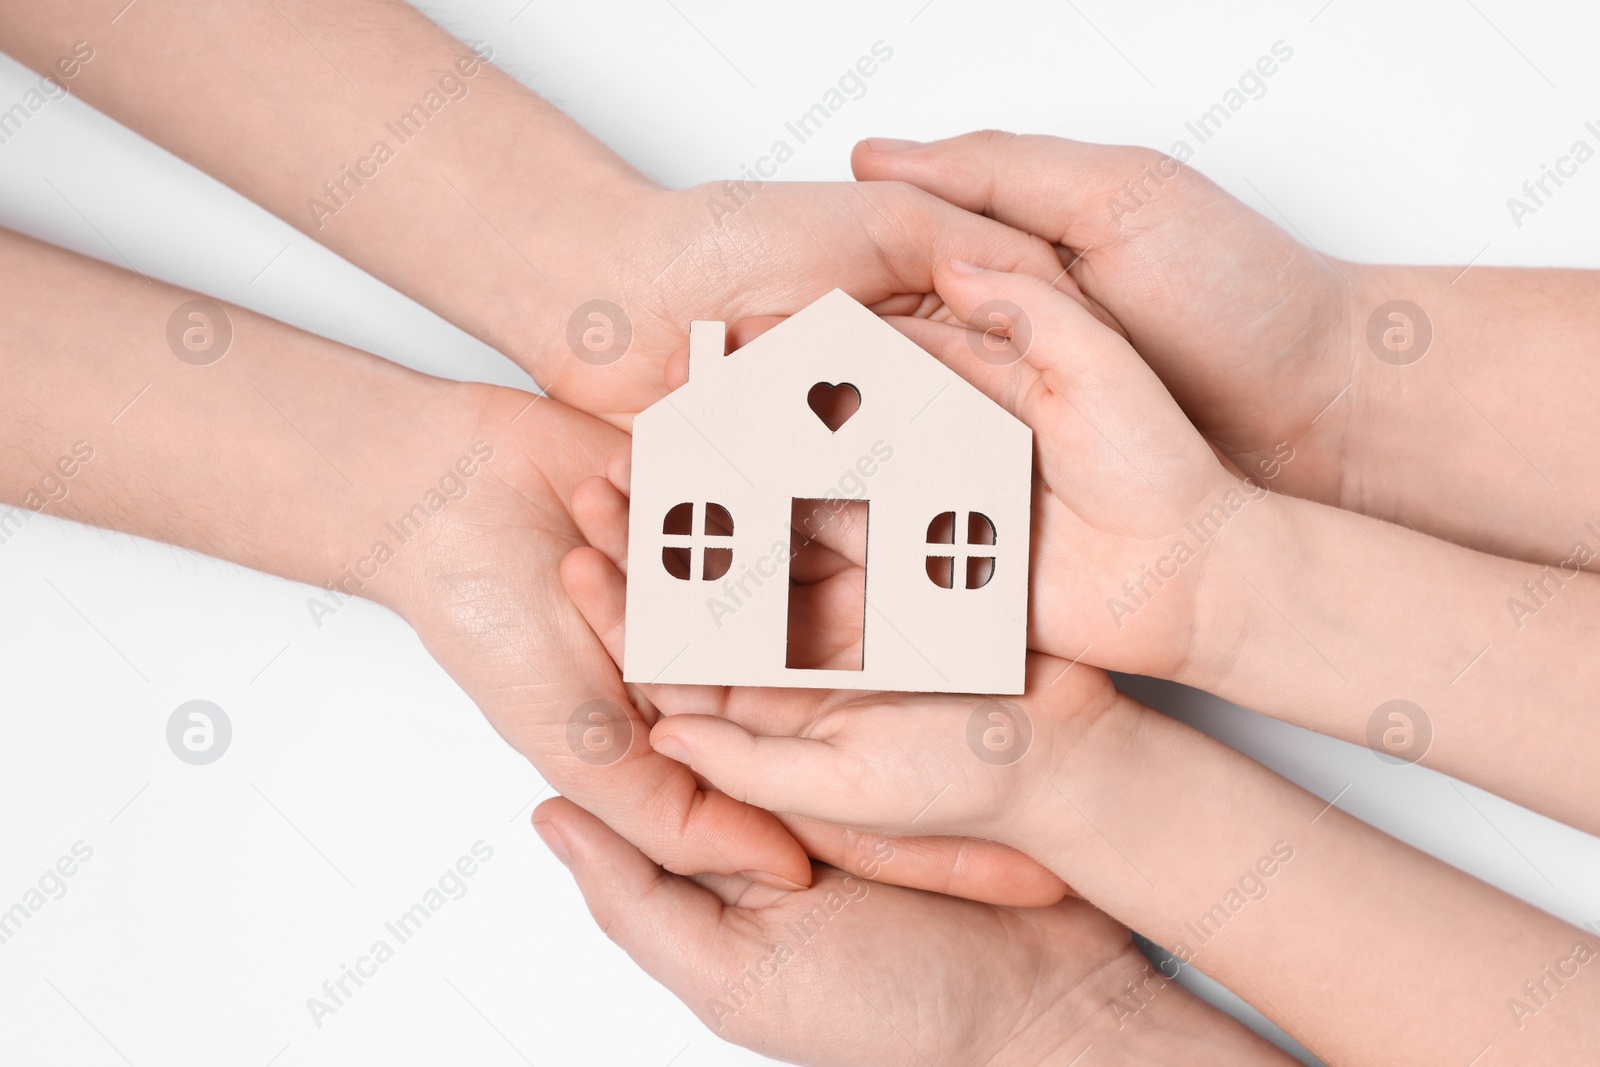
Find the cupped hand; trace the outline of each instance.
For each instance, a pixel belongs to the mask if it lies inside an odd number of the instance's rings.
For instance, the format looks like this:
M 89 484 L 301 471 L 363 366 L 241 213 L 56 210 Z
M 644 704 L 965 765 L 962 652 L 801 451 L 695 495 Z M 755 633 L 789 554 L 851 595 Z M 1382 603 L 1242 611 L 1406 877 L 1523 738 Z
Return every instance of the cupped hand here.
M 765 1054 L 798 1064 L 1025 1067 L 1082 1062 L 1286 1063 L 1288 1058 L 1192 997 L 1153 968 L 1133 946 L 1128 930 L 1080 899 L 1040 908 L 1001 907 L 879 884 L 819 865 L 810 889 L 786 893 L 715 875 L 691 880 L 667 874 L 597 819 L 562 798 L 542 804 L 533 817 L 542 837 L 571 869 L 597 922 L 637 963 L 678 997 L 717 1035 Z
M 1365 316 L 1356 312 L 1364 269 L 1317 253 L 1186 165 L 1155 150 L 986 131 L 892 151 L 874 150 L 872 141 L 858 144 L 851 159 L 858 178 L 906 181 L 963 207 L 1039 236 L 1056 246 L 1084 295 L 1110 313 L 1206 437 L 1247 473 L 1279 475 L 1278 488 L 1332 504 L 1340 501 L 1343 442 L 1357 414 L 1354 395 L 1345 395 L 1361 348 Z M 1294 462 L 1284 463 L 1285 447 L 1295 450 Z
M 657 685 L 639 687 L 662 713 L 649 736 L 654 750 L 682 762 L 734 796 L 746 796 L 790 823 L 840 825 L 862 833 L 887 835 L 892 845 L 877 877 L 893 882 L 900 843 L 910 837 L 963 839 L 969 858 L 1004 865 L 1059 887 L 1059 881 L 1006 846 L 998 845 L 1018 812 L 1034 806 L 1049 780 L 1039 769 L 1059 767 L 1079 736 L 1117 704 L 1117 694 L 1105 672 L 1035 652 L 1029 655 L 1025 695 L 1004 700 L 965 694 L 913 694 L 869 691 Z M 568 555 L 561 570 L 575 605 L 619 663 L 625 642 L 625 560 L 608 558 L 599 548 L 581 548 Z M 590 480 L 576 494 L 574 512 L 595 543 L 619 550 L 616 510 L 627 506 L 615 485 Z M 798 572 L 790 598 L 829 601 L 838 596 L 829 585 L 859 580 L 859 564 L 819 568 L 820 581 Z M 844 553 L 853 553 L 849 531 L 838 532 Z
M 859 301 L 885 313 L 930 316 L 940 312 L 932 282 L 935 263 L 953 256 L 995 268 L 1031 272 L 1048 280 L 1062 275 L 1060 264 L 1047 242 L 961 209 L 916 188 L 898 182 L 729 184 L 710 183 L 681 190 L 634 189 L 612 213 L 596 218 L 542 313 L 549 318 L 531 371 L 552 395 L 625 428 L 630 417 L 664 394 L 662 364 L 670 354 L 686 347 L 689 322 L 696 319 L 733 321 L 792 314 L 834 288 L 843 288 Z M 612 306 L 593 309 L 588 302 L 601 300 Z
M 1191 661 L 1219 662 L 1208 642 L 1226 643 L 1231 637 L 1211 625 L 1213 598 L 1206 579 L 1229 544 L 1230 525 L 1272 513 L 1264 501 L 1271 495 L 1259 480 L 1243 481 L 1229 472 L 1153 371 L 1127 341 L 1080 304 L 1038 279 L 949 262 L 936 272 L 936 291 L 962 326 L 904 318 L 892 320 L 908 336 L 1033 429 L 1036 449 L 1028 647 L 1071 661 L 1080 659 L 1110 669 L 1176 678 Z
M 596 471 L 626 437 L 618 431 L 564 405 L 515 390 L 466 386 L 472 431 L 492 453 L 454 499 L 394 553 L 399 592 L 390 599 L 436 659 L 480 708 L 500 736 L 531 761 L 550 786 L 584 804 L 667 869 L 685 873 L 717 872 L 790 888 L 808 884 L 811 865 L 803 850 L 772 816 L 700 786 L 684 767 L 653 752 L 645 739 L 649 726 L 634 706 L 611 659 L 561 589 L 557 572 L 561 557 L 583 542 L 565 504 L 575 483 Z
M 1062 883 L 1015 850 L 1028 844 L 1012 835 L 1022 829 L 1021 812 L 1060 806 L 1050 796 L 1050 769 L 1064 766 L 1078 738 L 1121 705 L 1105 671 L 1030 652 L 1025 693 L 1017 697 L 815 689 L 716 688 L 712 686 L 645 686 L 663 713 L 651 729 L 650 745 L 729 794 L 778 814 L 787 825 L 841 825 L 856 832 L 887 836 L 888 845 L 873 875 L 894 882 L 903 842 L 932 849 L 941 837 L 963 840 L 967 864 L 1002 865 L 1044 888 Z M 616 656 L 621 656 L 624 576 L 594 549 L 578 549 L 567 558 L 562 572 L 575 603 Z M 976 897 L 967 885 L 929 887 Z M 996 879 L 987 871 L 979 889 Z
M 670 871 L 741 875 L 764 885 L 792 888 L 808 884 L 812 869 L 806 852 L 843 868 L 871 875 L 886 851 L 880 838 L 814 822 L 786 826 L 770 814 L 700 787 L 687 768 L 652 751 L 646 735 L 656 712 L 646 703 L 642 713 L 608 653 L 560 586 L 561 559 L 584 541 L 565 504 L 580 481 L 596 474 L 627 439 L 621 432 L 559 403 L 514 390 L 463 386 L 475 434 L 494 450 L 465 490 L 396 553 L 387 578 L 399 592 L 388 600 L 415 627 L 425 645 L 511 745 L 529 759 L 552 787 L 588 808 Z M 895 874 L 910 885 L 957 890 L 1017 904 L 1048 903 L 1062 896 L 1061 882 L 1005 849 L 1005 863 L 934 843 L 912 842 L 896 851 Z
M 834 809 L 833 817 L 802 813 L 790 807 L 776 809 L 783 824 L 814 855 L 843 870 L 880 881 L 1004 904 L 1042 906 L 1058 900 L 1066 890 L 1060 879 L 1014 849 L 979 837 L 961 838 L 962 831 L 937 822 L 888 830 L 863 823 L 847 806 Z M 614 455 L 606 477 L 581 482 L 573 496 L 573 515 L 592 546 L 573 550 L 562 564 L 562 576 L 575 604 L 618 664 L 623 658 L 625 597 L 627 452 Z M 822 668 L 851 657 L 850 627 L 839 624 L 859 602 L 864 538 L 858 512 L 846 507 L 828 521 L 808 528 L 815 539 L 799 547 L 791 563 L 791 601 L 796 611 L 815 617 L 817 625 L 805 627 L 801 646 L 790 649 L 805 662 Z M 857 694 L 833 693 L 821 698 L 816 690 L 642 684 L 637 690 L 642 705 L 662 715 L 718 715 L 766 733 L 797 732 L 834 704 L 851 702 Z M 889 719 L 906 739 L 920 732 L 915 699 L 905 698 L 906 716 Z M 952 708 L 972 708 L 973 698 L 951 697 L 946 703 Z

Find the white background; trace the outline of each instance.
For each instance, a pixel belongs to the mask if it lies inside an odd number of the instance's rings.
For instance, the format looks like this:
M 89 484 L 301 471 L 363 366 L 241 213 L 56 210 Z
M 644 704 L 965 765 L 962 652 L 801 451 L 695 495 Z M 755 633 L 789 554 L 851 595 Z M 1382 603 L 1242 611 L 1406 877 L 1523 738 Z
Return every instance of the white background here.
M 570 880 L 526 825 L 543 781 L 489 729 L 397 618 L 359 602 L 316 629 L 306 608 L 307 588 L 152 543 L 41 517 L 0 548 L 0 910 L 10 905 L 79 839 L 95 850 L 68 887 L 0 950 L 0 1062 L 98 1064 L 629 1064 L 682 1067 L 765 1062 L 718 1041 L 594 929 Z M 1600 118 L 1594 9 L 1507 1 L 1233 3 L 1225 13 L 1177 3 L 813 2 L 784 9 L 706 0 L 628 4 L 458 0 L 431 9 L 458 35 L 490 41 L 500 62 L 656 178 L 673 185 L 735 175 L 879 39 L 894 57 L 782 172 L 783 179 L 845 179 L 851 142 L 869 134 L 927 139 L 986 125 L 1167 148 L 1279 39 L 1294 55 L 1192 163 L 1327 253 L 1359 259 L 1600 266 L 1600 161 L 1592 163 L 1519 229 L 1504 202 Z M 0 150 L 0 223 L 240 304 L 434 373 L 518 383 L 510 364 L 239 197 L 72 99 L 51 104 Z M 1137 691 L 1403 839 L 1575 922 L 1600 921 L 1600 843 L 1467 787 L 1167 686 Z M 469 887 L 319 1030 L 305 1003 L 480 838 L 495 850 Z M 220 763 L 196 768 L 174 759 L 163 734 L 172 709 L 193 697 L 216 701 L 231 717 L 235 738 Z M 0 59 L 0 110 L 21 98 L 35 76 Z M 1423 990 L 1394 990 L 1396 1010 L 1426 1010 Z

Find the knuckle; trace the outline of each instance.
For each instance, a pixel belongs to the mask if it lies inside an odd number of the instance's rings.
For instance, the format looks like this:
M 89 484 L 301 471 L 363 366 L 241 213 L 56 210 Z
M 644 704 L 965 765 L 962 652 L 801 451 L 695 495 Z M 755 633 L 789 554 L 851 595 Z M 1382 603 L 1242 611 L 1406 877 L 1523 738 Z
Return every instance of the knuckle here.
M 1012 132 L 993 128 L 987 128 L 975 132 L 971 135 L 977 143 L 987 148 L 1000 148 L 1018 139 L 1018 135 Z

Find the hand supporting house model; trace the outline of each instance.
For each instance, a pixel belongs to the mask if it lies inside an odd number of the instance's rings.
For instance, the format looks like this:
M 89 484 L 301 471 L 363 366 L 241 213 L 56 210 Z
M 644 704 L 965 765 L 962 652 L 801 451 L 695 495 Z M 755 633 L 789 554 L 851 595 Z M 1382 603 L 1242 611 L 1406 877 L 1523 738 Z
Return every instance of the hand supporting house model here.
M 1433 747 L 1409 755 L 1592 829 L 1593 580 L 1583 523 L 1599 514 L 1585 347 L 1596 332 L 1595 276 L 1580 272 L 1368 267 L 1321 258 L 1184 167 L 1130 214 L 1107 209 L 1116 191 L 1163 159 L 1147 151 L 987 133 L 927 147 L 879 140 L 856 148 L 857 185 L 757 183 L 735 214 L 707 216 L 708 189 L 662 190 L 534 95 L 488 65 L 337 213 L 312 226 L 306 200 L 472 53 L 403 6 L 356 0 L 332 6 L 285 2 L 209 12 L 202 49 L 186 11 L 141 5 L 116 23 L 117 45 L 80 64 L 69 88 L 508 355 L 556 397 L 432 380 L 230 307 L 233 348 L 208 365 L 176 357 L 164 340 L 174 311 L 197 298 L 8 234 L 0 240 L 13 311 L 6 321 L 2 500 L 183 545 L 321 586 L 352 589 L 398 610 L 505 737 L 566 795 L 536 816 L 614 936 L 727 1036 L 806 1062 L 1061 1062 L 1085 1046 L 1171 1062 L 1283 1062 L 1282 1056 L 1145 965 L 1116 920 L 1063 893 L 1062 874 L 1093 902 L 1174 943 L 1320 1052 L 1369 1062 L 1471 1059 L 1465 1036 L 1488 1032 L 1502 1061 L 1572 1062 L 1597 1017 L 1580 981 L 1551 993 L 1582 936 L 1370 832 L 1229 752 L 1111 695 L 1093 665 L 1175 677 L 1334 735 L 1364 741 L 1372 710 L 1402 697 L 1428 709 Z M 978 720 L 980 737 L 1033 726 L 1030 754 L 1005 767 L 984 761 L 952 730 L 952 699 L 798 693 L 767 709 L 743 694 L 680 688 L 651 694 L 665 712 L 719 711 L 755 736 L 838 728 L 838 774 L 795 796 L 798 777 L 746 784 L 781 808 L 850 800 L 842 822 L 752 808 L 643 744 L 657 711 L 621 683 L 619 632 L 600 621 L 623 589 L 592 555 L 565 564 L 599 639 L 555 583 L 562 555 L 611 524 L 568 498 L 617 509 L 621 491 L 593 482 L 698 318 L 740 323 L 792 314 L 838 285 L 905 331 L 1040 434 L 1029 692 Z M 1032 315 L 1080 339 L 1122 378 L 1075 377 L 1048 388 L 1034 358 L 980 367 L 937 319 L 971 324 L 975 298 L 1011 291 Z M 933 273 L 950 259 L 1047 280 L 1134 346 L 1227 469 L 1277 491 L 1208 499 L 1224 482 L 1127 354 L 1010 276 Z M 97 5 L 70 1 L 8 8 L 0 48 L 44 72 L 105 28 Z M 797 577 L 822 621 L 856 568 L 848 522 L 831 525 Z M 922 807 L 951 779 L 917 776 L 956 765 L 996 808 Z M 1374 966 L 1438 1014 L 1369 1010 Z M 432 493 L 448 501 L 397 545 L 385 529 Z M 598 754 L 569 741 L 597 713 L 619 742 Z M 1311 1006 L 1300 959 L 1277 945 L 1298 944 L 1330 977 Z M 1076 408 L 1060 426 L 1029 401 L 1055 396 Z M 892 1034 L 935 1004 L 949 1026 Z M 769 948 L 792 928 L 803 945 L 780 959 Z M 900 884 L 977 898 L 978 904 L 896 888 Z
M 117 47 L 100 49 L 70 83 L 73 93 L 276 213 L 337 253 L 504 353 L 561 403 L 533 403 L 517 392 L 441 389 L 454 422 L 483 422 L 481 437 L 526 456 L 490 466 L 520 492 L 453 512 L 399 558 L 418 562 L 417 595 L 429 605 L 408 615 L 425 642 L 496 727 L 557 789 L 583 803 L 672 870 L 737 872 L 780 886 L 809 880 L 807 853 L 846 865 L 868 842 L 819 826 L 798 843 L 771 821 L 717 798 L 704 803 L 682 769 L 647 754 L 597 766 L 565 741 L 572 720 L 591 700 L 629 706 L 619 674 L 564 603 L 554 566 L 573 536 L 564 503 L 571 483 L 597 471 L 635 412 L 659 397 L 662 365 L 686 344 L 690 319 L 787 315 L 837 284 L 880 311 L 916 312 L 931 292 L 931 253 L 1049 274 L 1060 269 L 1045 243 L 900 184 L 769 184 L 735 214 L 713 220 L 704 203 L 721 185 L 669 191 L 649 180 L 561 113 L 408 7 L 376 0 L 346 0 L 331 6 L 297 2 L 213 12 L 205 24 L 205 48 L 194 48 L 197 25 L 184 9 L 131 11 L 116 23 Z M 241 544 L 232 549 L 195 521 L 151 517 L 156 534 L 270 570 L 388 601 L 392 564 L 370 582 L 355 571 L 376 569 L 383 524 L 406 512 L 440 474 L 415 471 L 416 488 L 318 567 L 300 567 L 309 548 L 280 554 Z M 964 854 L 934 842 L 893 873 L 907 884 L 937 886 L 1028 905 L 1060 894 L 1059 882 L 1006 849 Z M 470 94 L 438 114 L 337 215 L 314 224 L 306 201 L 462 61 L 473 61 Z M 105 27 L 105 12 L 88 0 L 52 5 L 15 4 L 0 21 L 0 49 L 42 71 Z M 483 523 L 481 584 L 461 577 L 477 549 L 451 541 Z M 784 265 L 752 284 L 743 266 L 752 261 Z M 113 337 L 125 320 L 113 315 L 97 325 Z M 326 593 L 307 609 L 320 618 L 332 602 Z M 764 836 L 741 833 L 756 822 L 769 827 Z M 125 521 L 120 504 L 101 521 Z M 375 33 L 394 47 L 369 48 Z M 501 654 L 514 633 L 515 655 Z
M 1524 1018 L 1543 1004 L 1512 999 L 1495 976 L 1586 963 L 1592 937 L 1387 837 L 1221 745 L 1117 692 L 1098 665 L 1237 690 L 1275 688 L 1274 714 L 1315 728 L 1321 700 L 1314 652 L 1298 657 L 1234 590 L 1250 579 L 1277 592 L 1292 579 L 1331 611 L 1342 602 L 1325 591 L 1398 578 L 1394 572 L 1351 570 L 1404 564 L 1419 591 L 1431 582 L 1463 591 L 1508 589 L 1528 567 L 1408 533 L 1331 507 L 1266 493 L 1256 478 L 1229 472 L 1128 341 L 1043 280 L 953 263 L 936 273 L 937 292 L 957 317 L 987 327 L 978 309 L 1007 300 L 1028 324 L 1028 344 L 1009 359 L 973 359 L 972 331 L 950 324 L 901 319 L 896 325 L 1034 428 L 1039 454 L 1028 688 L 1016 702 L 968 696 L 642 685 L 642 694 L 660 713 L 650 744 L 727 794 L 765 809 L 884 835 L 948 834 L 1003 843 L 1039 860 L 1088 900 L 1249 998 L 1328 1062 L 1375 1062 L 1418 1041 L 1445 1060 L 1495 1044 L 1522 1060 L 1569 1058 L 1596 1017 L 1600 987 L 1572 987 L 1544 1027 L 1523 1029 Z M 573 495 L 574 516 L 589 543 L 562 565 L 573 600 L 619 662 L 625 645 L 623 574 L 656 561 L 632 552 L 622 519 L 634 475 L 624 453 Z M 1150 609 L 1120 628 L 1104 600 L 1116 577 L 1184 538 L 1229 500 L 1227 530 L 1151 596 Z M 1458 777 L 1499 782 L 1536 804 L 1549 779 L 1508 783 L 1505 753 L 1517 750 L 1521 723 L 1485 721 L 1477 748 L 1438 745 Z M 1374 968 L 1400 982 L 1428 986 L 1442 967 L 1460 986 L 1422 1021 L 1385 1015 L 1389 989 L 1360 979 Z M 595 854 L 612 855 L 623 847 L 556 800 L 537 813 L 549 841 L 571 828 Z M 866 541 L 854 524 L 829 546 L 841 562 L 826 572 L 830 587 L 859 585 L 865 577 Z M 726 1001 L 693 985 L 685 968 L 660 960 L 668 986 L 696 989 L 684 999 L 715 1026 Z M 624 908 L 628 889 L 580 870 L 580 882 L 600 918 Z M 1382 686 L 1400 664 L 1348 662 L 1344 686 Z M 806 590 L 833 610 L 817 631 L 848 627 L 847 598 Z M 1528 756 L 1551 766 L 1572 741 L 1568 735 L 1539 738 Z M 1117 1021 L 1155 1000 L 1150 989 L 1108 1005 Z M 700 935 L 711 945 L 728 919 L 705 903 Z M 1570 779 L 1565 804 L 1593 805 L 1593 782 Z M 710 898 L 717 890 L 677 885 L 662 896 Z M 1459 638 L 1442 626 L 1407 652 Z M 1274 657 L 1239 653 L 1267 643 Z

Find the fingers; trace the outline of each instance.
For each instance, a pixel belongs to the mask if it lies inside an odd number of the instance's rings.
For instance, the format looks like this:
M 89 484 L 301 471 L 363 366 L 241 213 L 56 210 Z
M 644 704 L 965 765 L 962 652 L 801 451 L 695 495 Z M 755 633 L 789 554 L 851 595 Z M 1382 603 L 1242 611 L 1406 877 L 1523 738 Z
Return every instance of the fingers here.
M 1132 513 L 1116 507 L 1115 481 L 1132 477 L 1134 490 L 1154 490 L 1145 503 L 1168 501 L 1169 490 L 1197 491 L 1221 473 L 1208 446 L 1158 376 L 1123 337 L 1107 329 L 1083 306 L 1034 278 L 947 263 L 935 279 L 944 301 L 982 337 L 969 334 L 958 348 L 948 334 L 934 340 L 943 347 L 928 349 L 945 361 L 960 360 L 953 368 L 1035 430 L 1041 469 L 1052 488 L 1076 505 L 1087 505 L 1084 490 L 1109 509 L 1103 516 Z
M 576 607 L 617 665 L 624 663 L 625 637 L 625 579 L 615 563 L 594 547 L 581 547 L 572 551 L 560 563 L 560 573 L 563 584 Z M 670 686 L 641 684 L 638 688 L 643 696 L 665 713 L 691 707 L 704 711 L 721 708 L 726 691 L 714 686 Z
M 1155 380 L 1134 351 L 1083 307 L 1038 278 L 988 270 L 955 260 L 942 264 L 934 279 L 938 292 L 957 319 L 979 334 L 977 347 L 969 345 L 974 364 L 994 366 L 1002 372 L 1023 363 L 1040 372 L 1056 389 L 1072 389 L 1096 380 L 1122 379 L 1133 369 Z M 1026 402 L 1025 394 L 1016 400 Z
M 623 663 L 624 643 L 625 581 L 615 562 L 599 549 L 592 547 L 580 547 L 567 554 L 560 563 L 560 577 L 568 594 L 590 628 L 599 639 L 615 663 Z
M 1112 395 L 1119 395 L 1118 407 L 1156 405 L 1179 412 L 1157 377 L 1120 336 L 1105 328 L 1094 315 L 1038 278 L 942 263 L 934 281 L 941 296 L 965 328 L 913 319 L 897 319 L 894 326 L 1047 439 L 1060 426 L 1064 407 L 1088 408 Z
M 688 768 L 651 750 L 647 740 L 648 725 L 624 695 L 612 700 L 592 700 L 578 706 L 573 715 L 540 738 L 543 754 L 532 757 L 553 787 L 583 803 L 643 849 L 660 865 L 678 873 L 741 875 L 763 885 L 790 890 L 810 884 L 810 859 L 774 816 L 716 791 L 705 791 Z
M 981 131 L 935 142 L 890 150 L 874 146 L 875 139 L 856 144 L 851 163 L 858 179 L 904 181 L 963 208 L 1080 251 L 1112 241 L 1131 219 L 1143 223 L 1186 210 L 1197 194 L 1217 196 L 1221 190 L 1170 157 L 1150 149 L 1079 142 L 1056 137 Z
M 946 838 L 897 838 L 888 846 L 881 835 L 864 834 L 809 818 L 794 816 L 783 821 L 804 851 L 840 869 L 874 880 L 1021 908 L 1040 906 L 1059 900 L 1066 890 L 1060 879 L 1024 855 L 997 843 Z M 573 600 L 612 655 L 621 660 L 623 635 L 623 577 L 597 549 L 581 547 L 568 555 L 562 565 L 562 577 Z M 661 704 L 663 711 L 710 710 L 725 704 L 725 694 L 713 687 L 647 686 L 643 690 Z
M 850 567 L 831 577 L 807 584 L 791 586 L 788 608 L 790 639 L 787 645 L 787 663 L 792 668 L 849 670 L 862 664 L 864 570 Z
M 646 740 L 648 725 L 626 695 L 610 701 L 594 701 L 586 719 L 574 718 L 562 725 L 559 741 L 547 741 L 563 759 L 539 761 L 553 785 L 583 802 L 625 833 L 646 844 L 654 858 L 668 869 L 685 873 L 741 874 L 764 885 L 790 889 L 810 884 L 810 860 L 774 816 L 716 792 L 703 792 L 688 768 L 651 750 Z M 623 595 L 621 573 L 595 548 L 578 548 L 561 561 L 560 572 L 570 598 L 614 662 L 622 663 Z
M 684 766 L 651 750 L 646 740 L 648 726 L 620 693 L 617 700 L 596 699 L 580 704 L 566 721 L 535 730 L 518 746 L 530 756 L 554 788 L 580 800 L 666 868 L 683 873 L 740 874 L 763 885 L 792 890 L 810 883 L 810 859 L 774 816 L 717 792 L 703 792 L 693 774 Z
M 869 880 L 1005 906 L 1035 908 L 1054 904 L 1070 892 L 1060 878 L 1024 854 L 996 842 L 952 837 L 893 837 L 872 833 L 864 833 L 802 816 L 786 816 L 783 823 L 810 854 L 847 873 L 856 874 Z
M 589 544 L 599 551 L 621 571 L 626 571 L 628 534 L 628 500 L 609 479 L 596 476 L 579 483 L 574 490 L 571 505 L 571 513 L 580 533 Z
M 774 817 L 717 794 L 704 795 L 688 769 L 651 751 L 645 740 L 648 727 L 618 674 L 614 661 L 556 578 L 563 553 L 578 537 L 556 493 L 570 494 L 623 439 L 623 435 L 552 400 L 534 406 L 516 440 L 504 443 L 504 464 L 534 463 L 545 488 L 524 496 L 532 504 L 526 526 L 505 540 L 504 513 L 463 514 L 463 535 L 451 537 L 451 552 L 425 571 L 430 585 L 408 614 L 431 653 L 478 703 L 497 732 L 533 763 L 553 788 L 585 805 L 665 867 L 680 872 L 768 872 L 749 875 L 775 885 L 808 884 L 811 864 L 800 847 Z
M 615 450 L 609 458 L 605 468 L 605 477 L 625 496 L 630 492 L 631 472 L 631 443 Z
M 867 506 L 863 501 L 836 500 L 819 504 L 808 514 L 791 526 L 792 535 L 800 538 L 800 544 L 793 552 L 790 563 L 790 575 L 798 582 L 813 582 L 832 577 L 849 568 L 859 569 L 865 565 Z
M 850 186 L 865 202 L 857 215 L 879 248 L 884 261 L 898 278 L 900 295 L 929 292 L 935 266 L 946 258 L 958 258 L 993 269 L 1026 273 L 1048 280 L 1063 274 L 1060 261 L 1050 244 L 1038 237 L 960 208 L 909 186 L 867 184 Z M 919 301 L 919 310 L 928 310 L 937 306 Z
M 570 869 L 598 926 L 646 971 L 676 994 L 685 999 L 698 988 L 698 973 L 720 944 L 722 904 L 713 894 L 686 879 L 669 874 L 595 816 L 565 798 L 555 798 L 540 805 L 533 814 L 533 825 L 552 852 Z
M 685 764 L 714 782 L 725 792 L 768 810 L 795 813 L 830 822 L 856 826 L 878 821 L 883 803 L 881 796 L 866 797 L 867 782 L 858 788 L 848 779 L 870 777 L 871 769 L 827 742 L 806 737 L 756 735 L 730 720 L 713 716 L 684 714 L 662 719 L 651 732 L 651 746 L 659 753 Z M 917 813 L 912 810 L 902 813 L 908 820 Z

